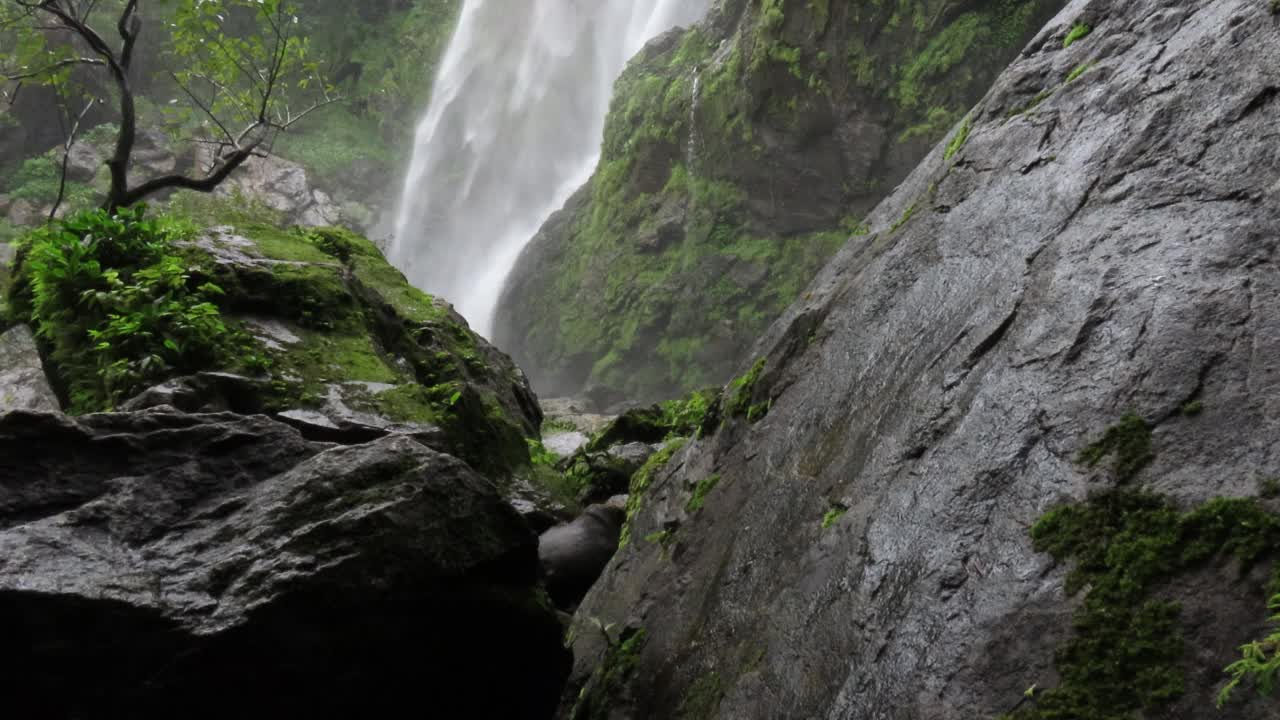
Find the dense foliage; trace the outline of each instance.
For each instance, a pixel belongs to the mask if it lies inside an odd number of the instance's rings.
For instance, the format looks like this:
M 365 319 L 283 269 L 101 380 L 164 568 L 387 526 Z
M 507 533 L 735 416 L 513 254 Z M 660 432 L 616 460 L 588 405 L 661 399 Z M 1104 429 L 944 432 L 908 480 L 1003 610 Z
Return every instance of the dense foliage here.
M 176 371 L 193 371 L 215 365 L 233 344 L 233 334 L 224 322 L 215 301 L 222 291 L 213 283 L 193 281 L 188 265 L 172 243 L 189 231 L 177 222 L 145 218 L 145 206 L 111 213 L 102 210 L 88 211 L 33 231 L 27 239 L 17 306 L 28 308 L 29 318 L 64 381 L 73 412 L 107 409 L 153 380 Z

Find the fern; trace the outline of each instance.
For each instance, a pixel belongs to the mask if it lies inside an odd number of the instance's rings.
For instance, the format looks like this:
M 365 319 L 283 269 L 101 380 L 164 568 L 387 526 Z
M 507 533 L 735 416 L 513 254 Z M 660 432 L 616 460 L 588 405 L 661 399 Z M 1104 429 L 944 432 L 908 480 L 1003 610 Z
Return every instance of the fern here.
M 1271 695 L 1275 692 L 1277 678 L 1280 674 L 1280 594 L 1276 594 L 1271 599 L 1267 607 L 1274 613 L 1270 620 L 1278 626 L 1267 638 L 1241 646 L 1241 659 L 1228 666 L 1224 671 L 1232 677 L 1219 694 L 1217 701 L 1218 707 L 1225 705 L 1238 687 L 1247 681 L 1251 682 L 1261 695 Z

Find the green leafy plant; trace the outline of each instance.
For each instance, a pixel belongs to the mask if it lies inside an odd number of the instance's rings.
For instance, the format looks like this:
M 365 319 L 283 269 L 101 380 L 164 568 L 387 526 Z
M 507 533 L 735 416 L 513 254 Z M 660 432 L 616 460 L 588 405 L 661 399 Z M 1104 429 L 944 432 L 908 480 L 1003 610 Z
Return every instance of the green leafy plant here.
M 1068 75 L 1065 80 L 1065 83 L 1069 83 L 1073 82 L 1082 76 L 1092 68 L 1094 64 L 1093 62 L 1086 62 L 1074 68 Z
M 823 517 L 821 525 L 824 530 L 833 526 L 848 512 L 848 508 L 844 504 L 834 503 Z
M 1076 42 L 1086 37 L 1091 33 L 1093 29 L 1090 25 L 1083 23 L 1076 23 L 1068 33 L 1064 39 L 1063 44 L 1064 49 L 1068 48 Z
M 1216 705 L 1220 708 L 1228 702 L 1236 689 L 1247 681 L 1253 683 L 1260 694 L 1271 695 L 1275 693 L 1278 677 L 1280 677 L 1280 592 L 1271 598 L 1268 607 L 1274 613 L 1270 620 L 1277 625 L 1273 632 L 1266 638 L 1246 644 L 1240 648 L 1242 658 L 1228 666 L 1225 671 L 1232 677 L 1219 694 Z
M 172 244 L 174 228 L 161 219 L 145 219 L 145 206 L 109 213 L 102 210 L 84 212 L 32 232 L 20 275 L 29 288 L 29 315 L 38 335 L 49 348 L 51 361 L 68 391 L 73 412 L 104 410 L 162 376 L 209 366 L 236 344 L 215 302 L 223 291 L 212 283 L 198 282 Z
M 667 439 L 685 436 L 698 436 L 705 418 L 718 398 L 719 393 L 718 389 L 707 389 L 694 392 L 682 399 L 663 402 L 660 406 L 662 413 L 662 424 L 670 428 Z
M 944 159 L 950 161 L 963 148 L 969 137 L 972 127 L 972 119 L 967 117 L 946 148 L 944 155 Z
M 1090 444 L 1081 451 L 1077 459 L 1092 468 L 1108 456 L 1113 456 L 1113 470 L 1117 479 L 1126 482 L 1134 478 L 1137 474 L 1154 460 L 1154 453 L 1152 449 L 1152 429 L 1139 414 L 1129 412 L 1117 424 L 1107 429 L 1102 438 Z

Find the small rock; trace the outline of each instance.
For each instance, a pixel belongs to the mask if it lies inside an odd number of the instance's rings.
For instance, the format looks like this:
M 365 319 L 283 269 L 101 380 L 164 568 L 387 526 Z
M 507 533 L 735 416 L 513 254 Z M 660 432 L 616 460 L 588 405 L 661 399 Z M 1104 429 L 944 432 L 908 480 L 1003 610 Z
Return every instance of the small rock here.
M 97 148 L 85 142 L 81 141 L 73 144 L 67 155 L 66 172 L 67 180 L 82 183 L 90 183 L 104 164 L 104 158 Z
M 556 433 L 543 438 L 543 444 L 551 452 L 560 457 L 567 457 L 586 445 L 589 441 L 589 436 L 581 432 L 575 431 Z
M 38 213 L 38 210 L 34 204 L 26 200 L 19 199 L 12 202 L 8 209 L 7 216 L 10 223 L 20 227 L 27 227 L 32 226 L 38 223 L 41 217 Z
M 645 463 L 661 446 L 639 442 L 634 442 L 611 447 L 607 450 L 607 454 L 637 469 Z
M 554 603 L 561 608 L 572 608 L 580 602 L 617 550 L 626 512 L 611 504 L 591 505 L 582 515 L 569 523 L 552 528 L 540 536 L 539 551 L 548 591 Z
M 44 372 L 33 334 L 27 326 L 17 326 L 0 335 L 0 413 L 19 410 L 59 412 L 60 405 Z

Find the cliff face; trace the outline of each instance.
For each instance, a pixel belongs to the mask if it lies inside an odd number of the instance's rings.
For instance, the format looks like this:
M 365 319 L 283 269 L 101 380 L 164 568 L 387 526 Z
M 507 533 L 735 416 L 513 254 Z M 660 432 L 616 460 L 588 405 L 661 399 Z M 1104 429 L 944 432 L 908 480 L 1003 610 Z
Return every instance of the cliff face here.
M 730 0 L 717 5 L 702 24 L 658 39 L 632 62 L 617 86 L 598 170 L 586 187 L 535 238 L 517 265 L 497 314 L 495 337 L 531 374 L 540 391 L 570 395 L 589 385 L 612 390 L 617 397 L 648 400 L 724 381 L 749 346 L 797 295 L 851 232 L 865 232 L 862 219 L 987 89 L 996 74 L 1059 6 L 1061 0 L 933 0 L 886 3 Z
M 850 241 L 756 346 L 762 361 L 723 394 L 722 417 L 638 489 L 625 545 L 575 616 L 575 677 L 561 711 L 571 717 L 870 718 L 1058 718 L 1207 717 L 1237 647 L 1264 631 L 1266 585 L 1280 542 L 1273 478 L 1280 477 L 1280 133 L 1277 129 L 1280 20 L 1273 3 L 1256 0 L 1073 0 L 1043 30 L 960 125 L 868 219 L 871 234 Z M 1271 718 L 1275 706 L 1245 691 L 1217 715 L 1226 718 Z

